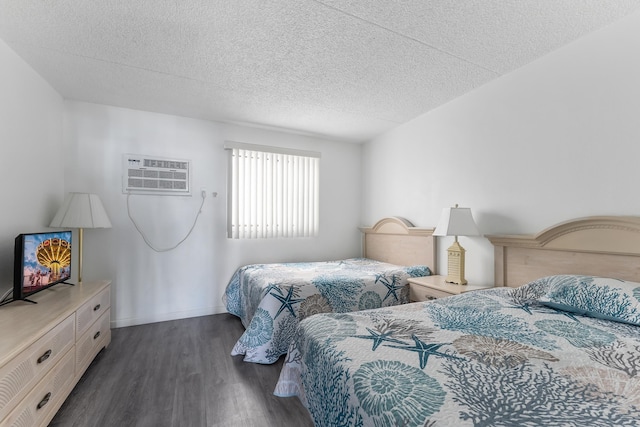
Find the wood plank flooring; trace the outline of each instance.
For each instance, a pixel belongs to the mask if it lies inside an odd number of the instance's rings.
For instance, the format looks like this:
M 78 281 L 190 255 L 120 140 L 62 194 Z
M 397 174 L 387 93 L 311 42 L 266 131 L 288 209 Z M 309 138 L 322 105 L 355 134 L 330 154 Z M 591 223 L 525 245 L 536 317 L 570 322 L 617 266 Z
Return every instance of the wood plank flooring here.
M 244 330 L 238 318 L 227 313 L 209 316 L 122 328 L 112 330 L 112 343 L 98 355 L 52 421 L 49 427 L 165 427 L 235 426 L 250 427 L 313 426 L 310 416 L 297 398 L 279 398 L 272 394 L 279 375 L 283 359 L 272 365 L 261 365 L 243 362 L 241 356 L 230 357 L 231 349 Z

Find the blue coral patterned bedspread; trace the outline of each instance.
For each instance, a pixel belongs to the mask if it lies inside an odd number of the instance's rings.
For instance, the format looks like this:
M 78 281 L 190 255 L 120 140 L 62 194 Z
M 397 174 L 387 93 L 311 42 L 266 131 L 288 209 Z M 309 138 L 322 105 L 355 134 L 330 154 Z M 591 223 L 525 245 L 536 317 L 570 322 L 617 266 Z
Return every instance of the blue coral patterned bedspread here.
M 245 355 L 244 361 L 268 364 L 273 363 L 282 355 L 286 353 L 296 327 L 299 321 L 316 313 L 333 312 L 340 313 L 408 303 L 408 278 L 430 275 L 428 266 L 416 266 L 404 267 L 363 258 L 353 258 L 339 261 L 300 263 L 263 264 L 246 265 L 236 271 L 226 289 L 224 297 L 228 311 L 240 318 L 246 329 L 232 350 L 232 355 Z
M 345 314 L 321 314 L 301 322 L 287 355 L 275 392 L 277 396 L 297 396 L 309 410 L 316 426 L 640 426 L 640 326 L 581 316 L 549 308 L 537 302 L 549 285 L 541 280 L 518 288 L 497 288 L 469 293 L 433 301 Z

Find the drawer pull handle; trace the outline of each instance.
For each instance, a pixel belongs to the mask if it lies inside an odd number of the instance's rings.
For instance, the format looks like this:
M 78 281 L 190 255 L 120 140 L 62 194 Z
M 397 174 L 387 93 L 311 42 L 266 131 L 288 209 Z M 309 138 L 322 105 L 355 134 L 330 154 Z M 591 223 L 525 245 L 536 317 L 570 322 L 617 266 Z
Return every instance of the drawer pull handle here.
M 37 359 L 37 363 L 40 364 L 47 360 L 50 356 L 53 350 L 49 349 L 42 355 Z
M 99 331 L 95 333 L 93 338 L 94 340 L 98 338 L 100 335 L 100 331 Z
M 101 308 L 101 304 L 97 304 L 93 309 L 93 311 L 97 311 Z
M 51 396 L 51 392 L 48 392 L 40 402 L 38 403 L 37 408 L 38 410 L 45 406 L 49 401 Z

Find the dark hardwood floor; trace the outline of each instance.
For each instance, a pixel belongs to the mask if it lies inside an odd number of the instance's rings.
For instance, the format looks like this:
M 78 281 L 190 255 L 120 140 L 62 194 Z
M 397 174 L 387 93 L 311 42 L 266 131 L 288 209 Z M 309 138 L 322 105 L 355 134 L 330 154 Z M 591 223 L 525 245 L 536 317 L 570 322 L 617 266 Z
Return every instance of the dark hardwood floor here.
M 282 360 L 272 365 L 261 365 L 243 362 L 240 356 L 232 357 L 229 352 L 244 330 L 239 320 L 228 313 L 209 316 L 122 328 L 112 330 L 112 343 L 98 355 L 52 421 L 49 427 L 102 427 L 117 426 L 136 427 L 261 426 L 313 426 L 310 416 L 297 398 L 277 398 L 272 393 L 280 372 Z

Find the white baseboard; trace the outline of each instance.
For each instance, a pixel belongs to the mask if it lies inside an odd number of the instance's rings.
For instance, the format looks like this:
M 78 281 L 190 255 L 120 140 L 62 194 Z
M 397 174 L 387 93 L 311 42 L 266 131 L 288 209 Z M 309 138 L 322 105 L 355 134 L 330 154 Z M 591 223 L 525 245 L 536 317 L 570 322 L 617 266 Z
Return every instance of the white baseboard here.
M 112 328 L 118 328 L 153 323 L 196 317 L 205 316 L 216 314 L 227 313 L 227 308 L 221 305 L 212 307 L 174 312 L 164 313 L 158 313 L 151 316 L 126 318 L 120 319 L 112 319 L 110 324 Z

